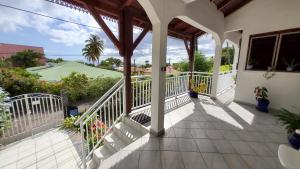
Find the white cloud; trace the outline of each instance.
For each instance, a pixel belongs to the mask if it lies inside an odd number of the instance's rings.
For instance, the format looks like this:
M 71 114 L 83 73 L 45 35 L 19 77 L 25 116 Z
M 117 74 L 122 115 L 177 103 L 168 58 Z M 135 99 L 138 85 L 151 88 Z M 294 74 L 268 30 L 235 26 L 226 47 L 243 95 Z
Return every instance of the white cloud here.
M 96 29 L 59 21 L 11 9 L 0 7 L 1 12 L 0 19 L 0 31 L 5 32 L 17 32 L 25 28 L 30 28 L 45 35 L 49 36 L 52 42 L 61 44 L 70 47 L 77 45 L 83 45 L 85 40 L 87 39 L 90 34 L 98 34 L 103 40 L 105 45 L 104 58 L 111 56 L 117 57 L 119 53 L 116 49 L 113 44 L 101 29 Z M 99 28 L 99 26 L 92 16 L 88 14 L 41 0 L 16 0 L 12 1 L 6 0 L 0 0 L 0 3 L 31 11 L 58 18 L 88 25 Z M 148 59 L 151 63 L 152 53 L 152 34 L 148 33 L 139 45 L 134 52 L 133 58 L 135 58 L 137 63 L 143 63 Z M 172 59 L 172 62 L 176 62 L 187 58 L 187 54 L 183 41 L 173 38 L 168 38 L 167 57 Z M 199 49 L 207 56 L 212 56 L 214 52 L 214 41 L 212 41 L 211 34 L 207 36 L 202 36 L 199 40 Z M 115 36 L 118 37 L 118 23 L 105 20 L 105 21 L 111 29 Z M 140 34 L 142 30 L 138 29 L 134 29 L 134 39 Z

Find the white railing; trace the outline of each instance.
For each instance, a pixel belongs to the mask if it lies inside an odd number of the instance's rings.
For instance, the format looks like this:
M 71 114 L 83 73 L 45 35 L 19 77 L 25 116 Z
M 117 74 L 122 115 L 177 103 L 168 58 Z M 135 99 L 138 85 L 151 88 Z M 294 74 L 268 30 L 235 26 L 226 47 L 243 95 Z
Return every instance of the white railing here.
M 133 107 L 133 109 L 137 109 L 151 104 L 151 87 L 152 81 L 151 76 L 133 76 L 132 85 Z M 166 91 L 165 95 L 166 99 L 180 95 L 186 93 L 188 90 L 188 85 L 190 72 L 185 72 L 178 75 L 173 75 L 169 77 L 166 77 Z M 211 95 L 212 75 L 211 73 L 198 72 L 194 72 L 192 77 L 193 77 L 195 84 L 195 86 L 198 86 L 201 82 L 206 84 L 207 85 L 207 89 L 201 93 L 198 94 L 207 95 Z
M 94 150 L 100 146 L 105 136 L 110 133 L 111 130 L 117 122 L 119 122 L 121 118 L 124 113 L 125 100 L 124 95 L 125 91 L 124 82 L 124 77 L 119 81 L 106 93 L 91 107 L 74 123 L 80 126 L 80 131 L 82 139 L 82 156 L 83 164 L 86 165 L 86 161 L 90 158 Z
M 235 84 L 234 75 L 232 72 L 233 71 L 227 71 L 229 72 L 224 72 L 219 74 L 218 80 L 217 93 L 220 94 L 228 89 L 232 88 L 234 85 Z
M 92 106 L 75 122 L 75 125 L 79 125 L 82 138 L 83 165 L 85 165 L 87 160 L 90 158 L 94 150 L 100 146 L 105 136 L 110 133 L 115 124 L 118 123 L 125 112 L 125 87 L 124 78 L 119 81 L 106 93 Z M 137 109 L 146 105 L 150 105 L 151 101 L 151 87 L 152 83 L 151 76 L 132 76 L 132 93 L 133 97 L 132 104 L 132 109 Z M 166 98 L 170 98 L 182 94 L 186 93 L 188 89 L 188 85 L 189 73 L 184 73 L 177 76 L 166 77 Z M 196 73 L 192 75 L 197 85 L 203 82 L 208 84 L 207 90 L 203 94 L 209 94 L 211 89 L 211 75 L 207 74 Z
M 7 103 L 7 111 L 9 119 L 10 124 L 8 129 L 0 134 L 0 138 L 1 142 L 10 143 L 29 136 L 40 131 L 42 131 L 58 125 L 63 121 L 64 116 L 63 105 L 63 99 L 59 96 L 49 94 L 37 93 L 33 93 L 31 94 L 27 94 L 11 97 Z

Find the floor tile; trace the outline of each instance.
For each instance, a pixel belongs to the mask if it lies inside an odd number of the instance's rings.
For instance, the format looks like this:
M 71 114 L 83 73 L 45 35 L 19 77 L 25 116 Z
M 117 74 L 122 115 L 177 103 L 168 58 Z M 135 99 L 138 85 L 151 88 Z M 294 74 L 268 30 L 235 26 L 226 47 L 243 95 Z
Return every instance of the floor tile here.
M 169 151 L 162 151 L 161 154 L 162 169 L 182 169 L 184 168 L 184 164 L 180 153 L 179 152 Z
M 184 160 L 185 169 L 207 169 L 206 165 L 201 154 L 198 152 L 182 152 L 183 162 Z
M 139 169 L 161 169 L 161 152 L 159 151 L 142 151 L 141 154 L 139 161 Z
M 139 163 L 140 151 L 133 151 L 131 154 L 131 152 L 127 154 L 126 151 L 123 151 L 123 153 L 126 153 L 126 156 L 119 161 L 115 168 L 116 169 L 123 169 L 127 168 L 134 169 L 138 169 L 139 165 Z
M 206 134 L 205 130 L 199 129 L 191 129 L 191 131 L 192 137 L 197 139 L 198 138 L 208 138 L 208 136 Z
M 223 139 L 224 138 L 220 131 L 218 130 L 205 130 L 206 134 L 208 137 L 208 138 L 213 139 Z
M 178 146 L 176 138 L 161 138 L 159 143 L 160 145 L 160 150 L 169 150 L 178 151 Z
M 246 163 L 239 155 L 231 154 L 224 154 L 223 156 L 226 162 L 230 169 L 250 169 L 248 165 Z
M 202 154 L 205 162 L 208 168 L 209 169 L 229 169 L 229 168 L 223 158 L 222 155 L 221 155 L 217 153 L 204 153 Z
M 195 141 L 199 149 L 199 150 L 201 153 L 206 152 L 218 152 L 215 146 L 211 140 L 207 139 L 195 139 Z
M 247 142 L 243 141 L 230 141 L 231 144 L 234 148 L 237 153 L 243 155 L 253 155 L 257 154 L 255 152 Z
M 273 156 L 273 154 L 271 150 L 270 151 L 266 144 L 258 142 L 249 142 L 250 147 L 255 151 L 257 155 L 262 156 Z
M 191 129 L 182 129 L 174 128 L 175 136 L 178 138 L 193 138 L 191 133 Z
M 158 138 L 152 137 L 154 138 L 150 137 L 147 137 L 149 138 L 142 138 L 142 144 L 141 149 L 144 150 L 160 150 L 160 146 L 159 145 L 160 139 Z
M 177 141 L 178 147 L 179 145 L 179 149 L 181 152 L 185 152 L 187 151 L 191 152 L 196 151 L 194 152 L 199 152 L 198 148 L 194 140 L 192 139 L 178 138 Z
M 225 140 L 213 140 L 213 142 L 217 149 L 219 153 L 235 153 L 235 151 L 233 147 L 232 146 L 229 141 Z

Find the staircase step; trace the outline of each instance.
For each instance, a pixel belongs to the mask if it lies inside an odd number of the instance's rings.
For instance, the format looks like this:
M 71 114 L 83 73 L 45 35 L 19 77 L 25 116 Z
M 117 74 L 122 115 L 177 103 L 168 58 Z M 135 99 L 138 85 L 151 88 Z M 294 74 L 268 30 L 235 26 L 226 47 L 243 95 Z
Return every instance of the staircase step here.
M 127 144 L 129 144 L 136 140 L 142 136 L 142 133 L 140 131 L 136 130 L 133 128 L 127 125 L 123 122 L 119 122 L 121 123 L 116 124 L 113 131 L 117 133 L 116 134 L 120 137 L 125 141 L 126 141 Z
M 106 145 L 109 150 L 114 153 L 117 152 L 123 148 L 127 145 L 126 142 L 125 142 L 113 132 L 109 134 L 104 138 L 104 145 Z
M 149 131 L 146 127 L 131 119 L 127 117 L 123 117 L 123 122 L 128 126 L 132 128 L 141 133 L 141 135 L 145 135 L 145 134 L 149 133 Z
M 112 155 L 113 153 L 104 145 L 103 145 L 97 149 L 93 152 L 93 157 L 94 163 L 95 161 L 97 165 L 100 165 L 101 162 Z

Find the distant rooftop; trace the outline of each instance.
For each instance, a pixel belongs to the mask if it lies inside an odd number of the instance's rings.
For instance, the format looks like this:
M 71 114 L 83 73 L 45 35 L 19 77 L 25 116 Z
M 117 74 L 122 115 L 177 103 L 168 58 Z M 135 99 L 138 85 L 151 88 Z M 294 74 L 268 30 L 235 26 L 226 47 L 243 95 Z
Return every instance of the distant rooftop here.
M 42 76 L 41 78 L 42 80 L 53 81 L 58 81 L 65 77 L 69 76 L 72 72 L 75 72 L 84 74 L 91 78 L 104 77 L 110 77 L 115 78 L 122 77 L 122 73 L 114 71 L 98 68 L 85 65 L 81 63 L 69 61 L 68 61 L 58 64 L 57 64 L 51 67 L 47 66 L 28 68 L 27 70 L 33 73 L 36 73 Z
M 8 58 L 12 55 L 13 55 L 18 52 L 21 52 L 25 50 L 32 50 L 39 53 L 44 54 L 44 49 L 43 47 L 31 46 L 26 45 L 10 44 L 0 43 L 0 58 Z

